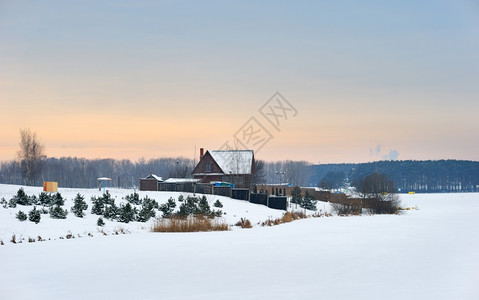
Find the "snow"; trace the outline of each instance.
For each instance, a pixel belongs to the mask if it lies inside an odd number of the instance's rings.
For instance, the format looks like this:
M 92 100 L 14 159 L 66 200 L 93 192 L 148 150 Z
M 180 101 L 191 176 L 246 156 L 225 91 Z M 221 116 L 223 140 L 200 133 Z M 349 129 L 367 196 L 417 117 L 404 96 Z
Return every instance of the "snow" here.
M 214 150 L 209 152 L 218 165 L 225 174 L 251 174 L 253 161 L 253 150 Z
M 107 226 L 123 226 L 133 234 L 104 236 L 94 231 L 91 237 L 30 243 L 12 244 L 4 232 L 22 232 L 25 236 L 40 232 L 45 235 L 54 236 L 68 230 L 93 230 L 89 223 L 96 221 L 96 216 L 87 215 L 86 223 L 70 214 L 66 220 L 52 220 L 43 214 L 41 223 L 20 222 L 10 215 L 14 209 L 0 209 L 1 238 L 6 244 L 0 248 L 0 299 L 98 299 L 107 297 L 118 299 L 447 299 L 479 299 L 479 217 L 479 194 L 430 194 L 400 195 L 405 207 L 419 207 L 400 215 L 312 218 L 272 227 L 255 226 L 251 229 L 236 229 L 226 232 L 190 233 L 152 233 L 145 229 L 137 228 L 140 224 L 107 222 Z M 271 216 L 279 216 L 282 212 L 240 201 L 221 198 L 228 223 L 235 221 L 233 214 L 249 218 L 256 223 Z M 101 195 L 100 191 L 60 189 L 61 194 L 68 197 L 66 208 L 72 205 L 71 198 L 79 191 L 89 200 L 90 195 Z M 19 187 L 0 185 L 0 197 L 10 198 Z M 165 200 L 175 193 L 148 192 L 150 197 Z M 110 193 L 119 199 L 132 191 L 109 189 Z M 35 188 L 25 188 L 30 195 Z M 319 204 L 319 208 L 328 208 L 327 204 Z
M 169 178 L 163 182 L 168 183 L 196 183 L 200 181 L 199 179 L 183 178 Z

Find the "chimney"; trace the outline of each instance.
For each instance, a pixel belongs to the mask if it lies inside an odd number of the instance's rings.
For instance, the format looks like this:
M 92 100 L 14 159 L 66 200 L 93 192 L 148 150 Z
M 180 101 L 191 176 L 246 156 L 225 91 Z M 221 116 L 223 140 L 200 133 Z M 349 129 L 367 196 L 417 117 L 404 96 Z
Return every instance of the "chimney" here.
M 200 160 L 201 160 L 204 154 L 204 148 L 200 148 Z

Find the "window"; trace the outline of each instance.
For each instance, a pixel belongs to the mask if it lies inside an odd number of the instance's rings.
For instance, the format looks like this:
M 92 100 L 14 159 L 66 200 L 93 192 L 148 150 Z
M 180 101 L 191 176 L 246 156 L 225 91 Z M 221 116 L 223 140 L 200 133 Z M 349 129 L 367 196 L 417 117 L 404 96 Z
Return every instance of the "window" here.
M 211 163 L 206 163 L 205 166 L 205 172 L 211 172 Z

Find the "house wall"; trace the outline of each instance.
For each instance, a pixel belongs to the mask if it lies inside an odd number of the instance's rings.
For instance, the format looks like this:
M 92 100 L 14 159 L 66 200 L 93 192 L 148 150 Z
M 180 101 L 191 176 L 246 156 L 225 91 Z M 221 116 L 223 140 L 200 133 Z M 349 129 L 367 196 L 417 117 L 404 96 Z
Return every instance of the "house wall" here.
M 158 181 L 155 179 L 140 179 L 139 186 L 140 191 L 158 191 Z
M 194 174 L 201 173 L 207 173 L 206 171 L 206 164 L 210 163 L 211 165 L 211 169 L 208 173 L 223 173 L 223 172 L 215 161 L 209 153 L 210 152 L 205 153 L 202 158 L 195 168 L 192 173 Z

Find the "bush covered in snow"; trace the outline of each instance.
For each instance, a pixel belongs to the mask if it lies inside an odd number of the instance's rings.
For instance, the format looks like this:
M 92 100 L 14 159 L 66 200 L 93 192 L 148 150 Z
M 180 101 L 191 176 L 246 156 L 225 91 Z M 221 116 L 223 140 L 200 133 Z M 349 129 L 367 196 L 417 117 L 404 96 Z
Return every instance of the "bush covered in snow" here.
M 79 193 L 78 192 L 76 196 L 74 199 L 74 204 L 72 208 L 71 207 L 71 212 L 76 216 L 82 218 L 85 216 L 84 210 L 87 210 L 88 208 L 88 204 L 84 201 L 84 197 Z
M 134 205 L 140 205 L 142 204 L 142 200 L 140 199 L 139 194 L 135 192 L 129 195 L 125 196 L 125 200 L 126 200 L 130 203 Z
M 21 210 L 16 214 L 16 218 L 21 221 L 25 221 L 27 219 L 27 215 L 22 211 Z
M 30 211 L 28 215 L 28 219 L 32 222 L 39 223 L 41 219 L 41 215 L 40 211 L 35 208 L 37 207 L 34 207 L 34 209 Z
M 163 213 L 162 217 L 165 218 L 166 218 L 170 217 L 176 206 L 176 202 L 175 202 L 174 198 L 170 197 L 167 202 L 159 206 L 159 210 Z
M 51 208 L 50 209 L 50 217 L 54 219 L 64 219 L 66 218 L 68 213 L 67 209 L 61 209 L 63 208 L 59 205 L 56 205 Z

